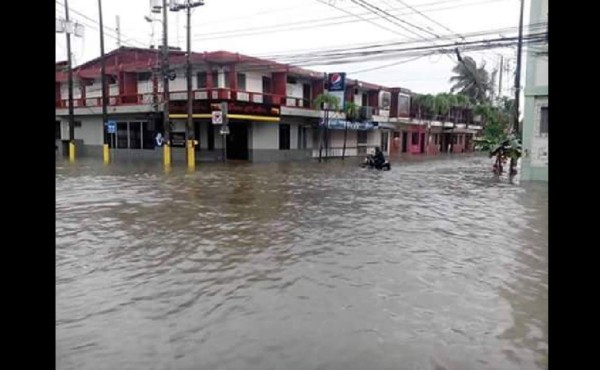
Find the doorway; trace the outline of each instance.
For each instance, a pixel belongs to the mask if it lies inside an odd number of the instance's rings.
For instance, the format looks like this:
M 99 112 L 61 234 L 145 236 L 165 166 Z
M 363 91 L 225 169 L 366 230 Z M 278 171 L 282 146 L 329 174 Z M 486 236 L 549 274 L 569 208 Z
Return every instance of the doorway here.
M 248 124 L 243 122 L 229 122 L 229 129 L 230 133 L 226 135 L 227 145 L 227 159 L 242 160 L 249 160 L 248 139 Z
M 425 133 L 423 133 L 421 134 L 420 147 L 420 153 L 425 153 Z
M 404 153 L 408 152 L 407 151 L 407 132 L 402 132 L 402 142 L 401 146 L 402 146 L 401 152 Z

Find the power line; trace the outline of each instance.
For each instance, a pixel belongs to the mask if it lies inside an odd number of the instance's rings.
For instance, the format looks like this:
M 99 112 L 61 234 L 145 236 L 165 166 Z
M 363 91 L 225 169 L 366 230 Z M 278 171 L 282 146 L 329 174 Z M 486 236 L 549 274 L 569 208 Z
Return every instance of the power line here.
M 399 34 L 398 32 L 371 21 L 381 18 L 379 15 L 371 16 L 373 12 L 353 13 L 333 5 L 324 0 L 315 0 L 317 1 L 348 14 L 348 16 L 337 17 L 329 17 L 318 19 L 313 19 L 295 22 L 288 22 L 266 26 L 241 28 L 225 31 L 197 34 L 194 35 L 194 40 L 206 40 L 225 39 L 237 37 L 246 37 L 275 32 L 287 32 L 306 29 L 313 29 L 340 25 L 355 22 L 356 18 L 374 25 L 379 28 L 384 29 L 395 34 Z M 434 12 L 481 4 L 503 1 L 505 0 L 484 0 L 472 3 L 464 4 L 459 4 L 454 6 L 438 8 L 429 10 L 429 12 Z M 446 0 L 423 4 L 420 8 L 459 1 L 461 0 Z M 404 12 L 396 14 L 400 16 L 410 14 L 413 12 Z M 405 7 L 389 10 L 392 11 L 404 10 L 408 8 Z M 400 36 L 407 36 L 402 34 Z
M 432 38 L 421 41 L 416 41 L 412 42 L 408 41 L 398 41 L 385 43 L 367 44 L 351 47 L 343 47 L 335 49 L 329 48 L 315 49 L 284 54 L 270 54 L 266 53 L 257 56 L 263 58 L 272 59 L 293 60 L 295 57 L 302 56 L 309 54 L 312 56 L 330 56 L 349 51 L 373 49 L 404 45 L 416 44 L 428 42 L 453 40 L 457 38 L 457 35 L 445 35 L 439 38 Z M 506 33 L 518 27 L 510 27 L 506 28 L 489 30 L 473 32 L 468 34 L 464 34 L 463 37 L 470 37 L 487 36 L 500 33 Z M 543 24 L 530 24 L 527 28 L 531 31 L 539 27 L 543 27 Z
M 408 4 L 401 0 L 395 0 L 398 2 L 404 5 L 415 12 L 416 13 L 429 20 L 444 29 L 452 33 L 457 33 L 455 32 L 439 22 L 433 19 L 417 9 Z
M 429 54 L 429 55 L 418 56 L 407 60 L 403 60 L 399 62 L 396 62 L 379 66 L 350 72 L 346 72 L 349 74 L 354 74 L 367 72 L 388 68 L 394 66 L 403 64 L 411 62 L 427 56 L 432 55 L 433 54 Z
M 372 9 L 373 9 L 380 14 L 384 14 L 386 16 L 385 19 L 389 21 L 388 17 L 395 19 L 400 22 L 410 26 L 423 32 L 436 36 L 436 34 L 421 27 L 413 24 L 407 21 L 403 20 L 392 14 L 372 4 L 365 0 L 349 0 L 354 3 L 364 7 L 367 6 Z M 393 23 L 420 37 L 424 37 L 413 31 L 411 31 L 405 27 L 401 26 L 394 22 Z
M 69 9 L 72 12 L 92 22 L 96 26 L 93 26 L 86 24 L 89 27 L 95 30 L 99 31 L 98 24 L 100 23 L 95 19 L 75 9 L 70 6 Z M 116 40 L 118 39 L 117 32 L 114 28 L 104 25 L 105 33 L 108 36 Z M 139 45 L 146 47 L 146 43 L 140 41 L 136 39 L 131 37 L 127 37 L 122 31 L 121 35 L 126 37 L 125 41 L 130 41 L 135 42 Z M 61 1 L 55 0 L 55 4 L 64 5 Z M 115 36 L 106 33 L 107 30 L 115 34 Z
M 378 24 L 358 14 L 353 13 L 346 10 L 342 8 L 337 7 L 334 5 L 323 0 L 316 0 L 319 2 L 327 5 L 345 13 L 346 13 L 363 21 L 365 21 L 377 27 L 393 33 L 402 36 L 407 37 L 407 36 L 394 30 L 388 28 Z M 314 26 L 310 28 L 314 29 Z

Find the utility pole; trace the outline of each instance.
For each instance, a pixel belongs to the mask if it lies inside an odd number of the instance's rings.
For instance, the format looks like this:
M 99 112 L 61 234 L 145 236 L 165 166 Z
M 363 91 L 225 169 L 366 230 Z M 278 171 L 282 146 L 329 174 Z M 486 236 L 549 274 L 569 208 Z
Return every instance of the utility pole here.
M 75 161 L 75 139 L 74 135 L 75 127 L 74 117 L 73 94 L 73 78 L 72 67 L 71 44 L 71 40 L 70 31 L 66 30 L 67 59 L 68 77 L 68 106 L 69 128 L 69 155 L 70 161 Z M 65 10 L 65 16 L 66 24 L 69 25 L 69 13 L 68 0 L 64 0 Z
M 116 25 L 117 43 L 117 47 L 121 47 L 121 33 L 120 22 L 120 18 L 118 14 L 116 17 Z
M 501 55 L 499 74 L 499 83 L 498 94 L 498 98 L 500 99 L 502 95 L 502 80 L 503 74 L 502 76 L 503 70 L 503 55 Z
M 188 168 L 193 169 L 195 168 L 195 152 L 194 141 L 195 137 L 194 133 L 193 116 L 193 100 L 194 100 L 192 88 L 192 76 L 191 53 L 191 2 L 187 1 L 187 52 L 186 64 L 187 74 L 187 154 Z
M 104 38 L 103 25 L 102 4 L 102 0 L 98 0 L 100 36 L 101 67 L 101 75 L 102 97 L 102 116 L 103 138 L 103 155 L 104 163 L 107 164 L 110 162 L 109 141 L 107 122 L 107 101 L 106 70 L 106 64 L 104 50 Z
M 182 9 L 186 9 L 187 23 L 187 43 L 186 64 L 187 86 L 187 106 L 186 143 L 188 168 L 193 169 L 195 168 L 195 155 L 193 113 L 193 102 L 194 100 L 192 88 L 192 82 L 191 47 L 191 10 L 196 7 L 204 5 L 204 0 L 199 0 L 195 1 L 189 0 L 185 0 L 183 4 L 178 4 L 174 1 L 171 1 L 170 10 L 177 12 Z
M 522 43 L 523 35 L 523 27 L 524 5 L 524 0 L 521 0 L 520 8 L 519 31 L 518 39 L 517 56 L 515 78 L 514 84 L 515 90 L 514 108 L 513 125 L 512 129 L 514 134 L 520 141 L 519 122 L 520 87 L 521 69 Z M 513 176 L 516 172 L 516 168 L 517 162 L 514 158 L 511 158 L 510 163 L 509 176 Z
M 164 95 L 163 104 L 163 118 L 165 135 L 164 152 L 164 165 L 167 166 L 171 165 L 170 134 L 169 105 L 169 71 L 168 48 L 168 23 L 167 0 L 162 0 L 163 20 L 163 50 L 162 48 L 163 56 L 162 66 L 163 80 L 163 91 Z

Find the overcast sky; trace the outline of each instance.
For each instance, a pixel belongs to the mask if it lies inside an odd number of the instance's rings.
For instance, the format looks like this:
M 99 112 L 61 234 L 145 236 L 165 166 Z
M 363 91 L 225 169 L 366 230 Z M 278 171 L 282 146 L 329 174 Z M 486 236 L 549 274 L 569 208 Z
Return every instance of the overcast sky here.
M 392 23 L 372 15 L 351 0 L 205 0 L 205 5 L 194 9 L 192 16 L 192 50 L 197 52 L 223 50 L 256 56 L 263 56 L 315 49 L 337 48 L 371 43 L 401 41 L 411 36 L 407 31 Z M 446 35 L 452 32 L 460 34 L 518 26 L 519 0 L 366 0 L 371 4 L 395 15 L 402 20 L 439 35 Z M 388 86 L 401 86 L 420 93 L 433 93 L 449 91 L 451 70 L 456 60 L 455 56 L 434 55 L 387 67 L 364 72 L 354 72 L 400 62 L 409 58 L 337 65 L 320 66 L 316 65 L 305 67 L 323 72 L 348 72 L 350 77 Z M 162 28 L 160 23 L 149 23 L 143 19 L 145 15 L 150 15 L 149 0 L 103 0 L 103 11 L 105 27 L 105 51 L 110 51 L 117 47 L 116 29 L 116 15 L 120 17 L 122 45 L 144 47 L 161 42 Z M 99 56 L 98 0 L 68 0 L 71 19 L 86 25 L 84 38 L 72 38 L 72 51 L 76 65 Z M 186 48 L 185 12 L 169 13 L 169 45 Z M 511 68 L 515 63 L 515 49 L 496 49 L 479 52 L 465 52 L 479 63 L 485 60 L 490 70 L 498 66 L 501 54 L 508 58 Z M 56 34 L 56 60 L 66 60 L 66 42 L 64 34 Z M 56 18 L 64 18 L 64 0 L 56 0 Z M 529 0 L 525 0 L 525 24 L 528 24 Z M 505 75 L 504 86 L 513 85 L 511 78 Z M 370 23 L 357 17 L 368 18 Z M 508 87 L 503 93 L 510 94 Z

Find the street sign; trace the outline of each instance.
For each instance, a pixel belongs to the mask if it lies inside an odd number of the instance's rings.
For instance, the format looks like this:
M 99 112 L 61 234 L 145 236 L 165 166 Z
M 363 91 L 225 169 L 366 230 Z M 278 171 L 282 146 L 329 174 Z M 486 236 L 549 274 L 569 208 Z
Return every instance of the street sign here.
M 223 126 L 220 131 L 221 136 L 222 135 L 226 135 L 230 133 L 229 128 L 228 126 Z
M 107 131 L 109 134 L 113 134 L 116 133 L 116 121 L 108 121 L 107 124 Z
M 212 123 L 215 124 L 223 124 L 223 116 L 222 111 L 212 111 Z

